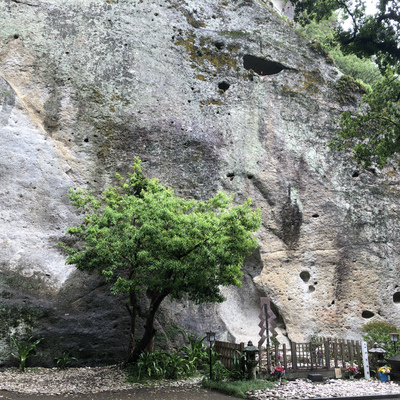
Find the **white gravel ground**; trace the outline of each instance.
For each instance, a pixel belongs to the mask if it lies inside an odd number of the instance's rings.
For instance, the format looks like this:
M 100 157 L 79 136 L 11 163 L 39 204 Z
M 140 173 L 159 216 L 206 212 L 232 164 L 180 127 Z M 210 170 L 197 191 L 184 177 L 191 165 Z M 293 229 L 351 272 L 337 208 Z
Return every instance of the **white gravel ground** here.
M 26 373 L 21 373 L 16 369 L 8 369 L 0 372 L 0 389 L 18 393 L 59 395 L 72 394 L 86 394 L 131 389 L 144 386 L 139 384 L 130 384 L 126 382 L 127 376 L 125 372 L 116 366 L 109 367 L 83 368 L 70 368 L 65 370 L 40 368 L 28 369 Z M 385 383 L 375 380 L 329 380 L 323 383 L 313 383 L 308 380 L 298 380 L 278 384 L 272 389 L 249 393 L 249 398 L 257 400 L 294 399 L 336 397 L 395 394 L 400 395 L 400 385 L 392 382 Z M 190 388 L 199 384 L 200 378 L 183 381 L 163 381 L 158 385 Z
M 278 385 L 274 388 L 269 390 L 257 391 L 252 392 L 249 397 L 253 399 L 264 400 L 289 399 L 324 398 L 330 398 L 356 396 L 383 395 L 392 394 L 398 394 L 400 398 L 400 388 L 399 384 L 391 382 L 384 383 L 376 380 L 364 380 L 366 379 L 354 380 L 343 379 L 337 380 L 329 380 L 322 383 L 312 383 L 311 381 L 299 379 Z

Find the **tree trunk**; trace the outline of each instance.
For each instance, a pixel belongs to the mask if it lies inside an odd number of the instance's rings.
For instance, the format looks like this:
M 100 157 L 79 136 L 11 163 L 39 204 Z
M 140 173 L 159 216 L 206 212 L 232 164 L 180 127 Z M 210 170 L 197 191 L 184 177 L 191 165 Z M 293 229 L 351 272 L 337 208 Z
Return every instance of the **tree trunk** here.
M 155 315 L 162 301 L 168 296 L 169 292 L 163 291 L 165 292 L 153 292 L 151 301 L 144 326 L 145 330 L 142 339 L 138 342 L 130 353 L 128 361 L 129 363 L 136 362 L 140 355 L 140 354 L 149 349 L 152 349 L 153 340 L 156 332 L 154 328 L 154 323 Z M 131 322 L 131 335 L 132 333 L 132 320 Z
M 131 292 L 130 295 L 130 299 L 131 307 L 127 306 L 129 312 L 131 317 L 130 331 L 130 335 L 128 353 L 129 354 L 128 359 L 129 360 L 132 354 L 135 347 L 135 343 L 136 323 L 138 312 L 138 308 L 137 297 L 135 292 Z

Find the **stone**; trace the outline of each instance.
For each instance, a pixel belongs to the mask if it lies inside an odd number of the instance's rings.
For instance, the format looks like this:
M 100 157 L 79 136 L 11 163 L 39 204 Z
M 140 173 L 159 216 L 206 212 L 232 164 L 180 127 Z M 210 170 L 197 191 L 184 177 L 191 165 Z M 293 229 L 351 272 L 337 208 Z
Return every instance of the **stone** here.
M 323 376 L 320 374 L 308 374 L 307 378 L 313 382 L 322 382 L 323 380 Z
M 242 288 L 224 288 L 225 304 L 165 303 L 158 317 L 158 343 L 167 346 L 180 341 L 179 326 L 201 336 L 212 327 L 220 340 L 258 342 L 260 297 L 270 296 L 276 314 L 278 341 L 308 341 L 313 334 L 359 340 L 364 322 L 381 319 L 400 326 L 398 293 L 399 191 L 399 178 L 391 169 L 361 171 L 347 153 L 339 154 L 328 150 L 340 112 L 356 103 L 341 104 L 340 72 L 313 49 L 268 1 L 167 0 L 130 1 L 126 0 L 0 1 L 0 105 L 0 168 L 2 181 L 0 203 L 0 313 L 1 321 L 0 364 L 11 365 L 9 335 L 46 337 L 45 346 L 33 363 L 50 366 L 63 351 L 72 349 L 82 365 L 108 363 L 125 358 L 129 336 L 129 320 L 123 298 L 111 296 L 103 279 L 83 274 L 66 265 L 56 242 L 65 239 L 65 230 L 81 218 L 68 202 L 67 187 L 86 187 L 97 192 L 113 182 L 116 172 L 126 175 L 135 156 L 142 158 L 145 173 L 174 188 L 178 195 L 190 198 L 209 198 L 219 190 L 234 192 L 238 203 L 249 196 L 262 211 L 264 223 L 257 235 L 261 247 L 245 262 Z

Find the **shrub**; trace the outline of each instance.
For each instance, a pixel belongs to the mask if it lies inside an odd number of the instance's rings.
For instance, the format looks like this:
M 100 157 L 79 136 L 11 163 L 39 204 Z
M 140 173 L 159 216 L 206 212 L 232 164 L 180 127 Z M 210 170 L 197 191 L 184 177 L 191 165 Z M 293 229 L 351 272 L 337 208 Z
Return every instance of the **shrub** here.
M 19 370 L 24 373 L 25 369 L 26 360 L 31 357 L 35 357 L 37 355 L 36 352 L 36 345 L 40 343 L 42 339 L 43 338 L 37 340 L 32 343 L 31 344 L 32 337 L 31 337 L 25 342 L 20 342 L 15 338 L 11 336 L 11 339 L 14 344 L 17 348 L 18 352 L 18 354 L 11 353 L 12 356 L 19 360 Z
M 76 358 L 70 355 L 69 352 L 63 352 L 63 354 L 61 357 L 57 358 L 55 358 L 57 367 L 58 367 L 61 369 L 65 369 L 70 362 L 74 360 L 76 360 Z
M 393 345 L 390 339 L 389 333 L 398 332 L 398 328 L 394 325 L 390 324 L 386 322 L 378 321 L 372 321 L 363 326 L 362 331 L 366 333 L 363 335 L 363 339 L 368 342 L 375 342 L 386 351 L 386 358 L 393 356 L 395 354 L 394 352 Z

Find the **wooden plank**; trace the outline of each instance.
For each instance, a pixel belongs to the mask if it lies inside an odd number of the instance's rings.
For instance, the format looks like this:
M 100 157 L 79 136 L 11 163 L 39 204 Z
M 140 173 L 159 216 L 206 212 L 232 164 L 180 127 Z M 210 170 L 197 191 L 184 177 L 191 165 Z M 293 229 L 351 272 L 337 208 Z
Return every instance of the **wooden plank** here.
M 345 347 L 343 342 L 342 340 L 339 344 L 340 348 L 342 364 L 342 367 L 345 367 L 346 362 Z
M 338 346 L 337 342 L 334 342 L 333 344 L 333 348 L 334 364 L 335 368 L 338 368 Z
M 282 353 L 283 357 L 283 362 L 285 371 L 287 371 L 287 357 L 286 348 L 286 344 L 283 344 L 283 350 L 282 348 L 283 355 Z
M 297 343 L 293 342 L 291 344 L 291 352 L 292 366 L 294 370 L 296 370 L 298 369 L 297 362 L 296 345 L 296 344 Z
M 353 363 L 355 358 L 354 355 L 354 341 L 350 340 L 348 342 L 348 346 L 349 362 L 352 363 Z
M 310 356 L 309 358 L 310 362 L 310 369 L 313 370 L 315 365 L 316 368 L 316 366 L 315 357 L 315 353 L 313 347 L 314 347 L 312 342 L 311 341 L 308 345 L 309 352 Z
M 331 369 L 330 354 L 330 348 L 329 343 L 330 342 L 326 341 L 324 343 L 324 352 L 325 362 L 325 366 L 328 370 Z

